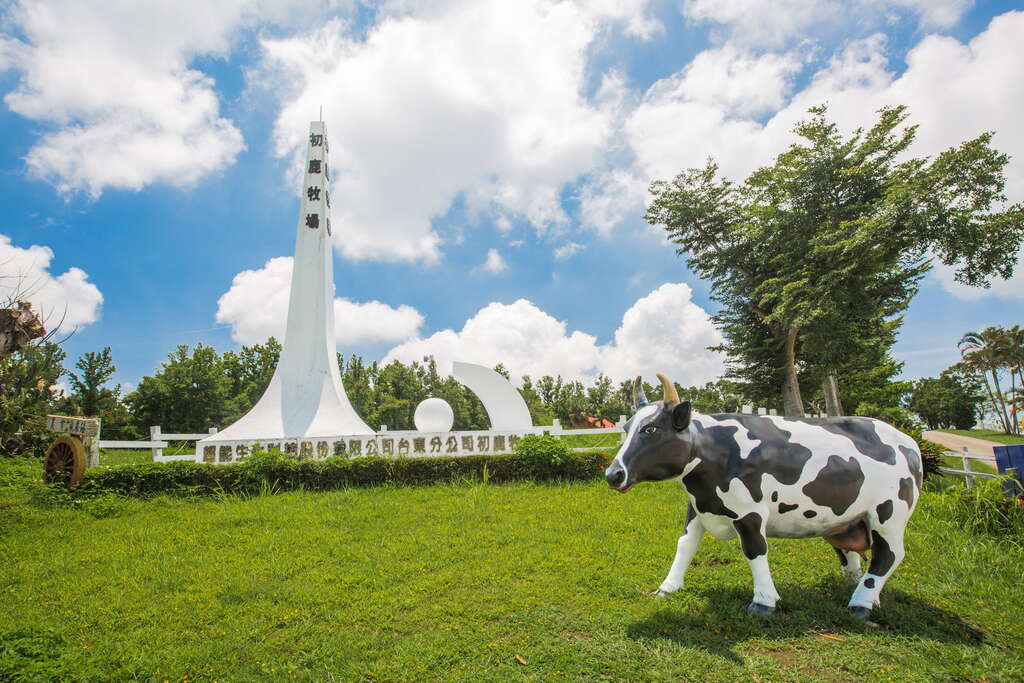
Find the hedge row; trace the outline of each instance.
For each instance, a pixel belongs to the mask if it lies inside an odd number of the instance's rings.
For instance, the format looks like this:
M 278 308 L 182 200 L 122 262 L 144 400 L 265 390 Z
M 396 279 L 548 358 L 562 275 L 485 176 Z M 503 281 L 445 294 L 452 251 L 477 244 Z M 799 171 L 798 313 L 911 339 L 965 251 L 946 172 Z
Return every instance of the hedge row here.
M 234 493 L 256 493 L 268 488 L 277 491 L 301 489 L 317 491 L 388 484 L 399 485 L 418 485 L 472 481 L 499 483 L 515 481 L 588 480 L 600 476 L 610 460 L 610 454 L 599 452 L 573 453 L 561 460 L 545 462 L 523 454 L 505 455 L 417 458 L 330 458 L 320 461 L 297 461 L 276 452 L 257 454 L 240 463 L 220 465 L 183 462 L 133 464 L 87 470 L 82 486 L 87 489 L 99 489 L 134 496 L 146 496 L 160 493 L 187 492 L 191 494 Z

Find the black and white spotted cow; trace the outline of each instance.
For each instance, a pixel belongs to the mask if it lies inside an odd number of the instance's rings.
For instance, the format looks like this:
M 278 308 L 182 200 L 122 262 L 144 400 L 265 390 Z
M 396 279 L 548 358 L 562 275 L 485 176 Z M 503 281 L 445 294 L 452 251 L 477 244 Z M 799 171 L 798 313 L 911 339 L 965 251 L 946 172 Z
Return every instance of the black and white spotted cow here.
M 680 480 L 689 498 L 688 520 L 669 573 L 654 595 L 663 596 L 683 588 L 684 576 L 705 531 L 721 539 L 738 537 L 753 574 L 754 592 L 748 611 L 759 616 L 773 613 L 779 598 L 769 570 L 766 537 L 822 537 L 836 549 L 845 577 L 858 584 L 848 604 L 851 614 L 867 620 L 885 583 L 904 557 L 904 529 L 915 505 L 922 480 L 921 454 L 914 440 L 882 421 L 858 417 L 803 419 L 732 414 L 701 415 L 692 412 L 689 402 L 681 402 L 673 384 L 659 373 L 665 400 L 647 403 L 639 376 L 634 386 L 635 414 L 626 424 L 626 437 L 605 475 L 608 483 L 622 493 L 641 481 Z M 870 548 L 872 552 L 868 573 L 860 576 L 860 558 Z

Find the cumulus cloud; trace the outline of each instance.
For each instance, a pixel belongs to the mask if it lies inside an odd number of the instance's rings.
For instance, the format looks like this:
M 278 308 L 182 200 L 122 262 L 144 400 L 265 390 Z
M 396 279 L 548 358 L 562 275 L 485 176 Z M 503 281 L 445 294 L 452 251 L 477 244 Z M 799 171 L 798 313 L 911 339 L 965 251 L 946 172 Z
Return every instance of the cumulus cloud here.
M 615 100 L 608 86 L 592 102 L 584 94 L 588 77 L 588 51 L 601 32 L 612 26 L 642 38 L 655 30 L 653 20 L 642 20 L 646 3 L 521 1 L 486 0 L 472 3 L 401 3 L 390 7 L 364 37 L 351 35 L 345 22 L 333 22 L 310 34 L 262 42 L 264 61 L 263 81 L 286 91 L 275 128 L 276 152 L 299 163 L 308 122 L 322 103 L 331 141 L 336 246 L 348 258 L 437 263 L 444 237 L 433 228 L 432 220 L 445 214 L 459 197 L 472 209 L 523 220 L 542 232 L 566 226 L 559 189 L 596 166 L 613 129 Z
M 48 247 L 37 245 L 21 248 L 14 245 L 9 237 L 0 234 L 0 304 L 12 300 L 27 300 L 32 304 L 33 310 L 43 319 L 48 331 L 59 328 L 65 331 L 84 326 L 98 320 L 103 297 L 99 289 L 89 281 L 89 275 L 75 266 L 58 276 L 50 272 L 50 265 L 55 253 Z
M 719 40 L 746 45 L 777 48 L 799 40 L 843 27 L 848 27 L 852 19 L 861 28 L 896 22 L 904 14 L 916 19 L 921 29 L 936 29 L 947 28 L 955 24 L 972 4 L 973 0 L 775 0 L 768 2 L 761 0 L 684 0 L 682 8 L 684 16 L 693 24 L 712 24 L 718 28 L 714 34 Z
M 198 0 L 153 0 L 143 3 L 114 3 L 101 0 L 21 0 L 12 4 L 3 18 L 8 37 L 0 36 L 0 65 L 21 72 L 18 84 L 4 99 L 10 109 L 44 126 L 42 134 L 25 159 L 30 172 L 55 184 L 63 192 L 83 191 L 97 198 L 105 188 L 137 189 L 157 181 L 179 186 L 189 185 L 230 165 L 244 146 L 241 132 L 222 115 L 212 79 L 189 65 L 199 55 L 225 55 L 242 28 L 260 23 L 288 22 L 328 3 L 315 0 L 293 3 L 282 0 L 231 0 L 227 2 L 202 2 Z
M 682 283 L 667 283 L 640 299 L 625 313 L 612 341 L 602 346 L 593 335 L 580 331 L 570 331 L 566 322 L 558 320 L 523 298 L 511 304 L 491 303 L 472 316 L 459 331 L 445 329 L 426 338 L 408 341 L 393 348 L 384 359 L 410 362 L 432 354 L 442 371 L 449 372 L 452 361 L 459 360 L 493 366 L 501 361 L 515 377 L 527 374 L 536 377 L 547 374 L 588 381 L 602 372 L 618 380 L 641 374 L 648 377 L 661 371 L 684 385 L 700 384 L 718 378 L 723 372 L 723 355 L 705 348 L 721 343 L 722 338 L 705 311 L 693 302 L 691 287 Z
M 285 336 L 293 261 L 292 257 L 271 258 L 261 269 L 243 271 L 234 277 L 230 289 L 219 298 L 216 317 L 218 323 L 231 325 L 232 339 L 241 344 L 261 343 L 271 336 L 283 341 Z M 338 344 L 345 345 L 364 343 L 394 343 L 415 337 L 424 320 L 422 315 L 413 307 L 406 305 L 395 307 L 376 301 L 361 303 L 337 297 L 334 301 L 335 337 Z
M 949 37 L 928 35 L 906 54 L 907 69 L 898 77 L 888 66 L 888 43 L 881 33 L 851 43 L 831 57 L 800 92 L 788 94 L 797 60 L 794 56 L 764 54 L 754 58 L 726 49 L 713 48 L 694 60 L 707 73 L 731 73 L 740 62 L 767 75 L 764 82 L 769 92 L 758 92 L 755 84 L 706 93 L 685 85 L 697 70 L 690 67 L 653 85 L 624 121 L 622 134 L 635 157 L 631 168 L 595 178 L 582 193 L 582 216 L 590 227 L 607 234 L 616 221 L 643 211 L 644 189 L 650 179 L 670 179 L 686 167 L 702 166 L 708 157 L 714 157 L 727 177 L 741 179 L 785 149 L 793 140 L 792 128 L 812 106 L 828 103 L 830 116 L 846 131 L 875 123 L 875 110 L 888 105 L 908 104 L 912 123 L 921 124 L 912 154 L 933 155 L 987 130 L 997 131 L 992 144 L 1012 157 L 1007 172 L 1007 193 L 1013 202 L 1024 199 L 1024 131 L 1015 120 L 1024 98 L 1024 81 L 1015 76 L 1024 70 L 1024 54 L 1018 48 L 1019 36 L 1024 34 L 1024 12 L 1009 12 L 994 19 L 985 31 L 966 44 Z M 785 100 L 785 104 L 762 122 L 753 113 L 773 108 Z
M 509 268 L 501 255 L 497 250 L 492 248 L 488 252 L 485 261 L 474 270 L 480 272 L 484 272 L 496 275 L 504 272 Z
M 584 245 L 570 241 L 559 247 L 554 250 L 554 256 L 555 260 L 566 260 L 570 258 L 581 250 L 585 248 Z

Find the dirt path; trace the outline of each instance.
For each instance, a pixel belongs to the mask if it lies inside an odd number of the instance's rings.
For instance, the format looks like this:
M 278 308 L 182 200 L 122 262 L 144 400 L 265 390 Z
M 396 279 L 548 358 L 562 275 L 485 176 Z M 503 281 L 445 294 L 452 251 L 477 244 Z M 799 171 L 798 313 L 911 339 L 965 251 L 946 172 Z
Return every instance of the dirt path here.
M 936 431 L 923 431 L 922 438 L 937 443 L 957 452 L 961 451 L 963 447 L 967 446 L 970 453 L 990 457 L 994 466 L 994 457 L 993 446 L 1005 445 L 997 442 Z

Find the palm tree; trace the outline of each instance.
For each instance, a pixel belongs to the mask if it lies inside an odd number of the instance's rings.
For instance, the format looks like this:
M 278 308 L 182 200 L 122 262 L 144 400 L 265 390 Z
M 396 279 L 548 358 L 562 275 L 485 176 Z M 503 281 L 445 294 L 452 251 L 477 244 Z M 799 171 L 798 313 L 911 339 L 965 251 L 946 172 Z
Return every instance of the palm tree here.
M 999 374 L 1008 364 L 1008 356 L 1007 352 L 1010 347 L 1006 330 L 995 326 L 986 328 L 980 332 L 968 332 L 961 339 L 958 345 L 964 366 L 978 372 L 985 381 L 986 389 L 993 407 L 1000 420 L 1005 433 L 1015 433 L 1014 426 L 1007 412 L 1006 402 L 1000 386 Z M 991 385 L 988 381 L 991 374 Z
M 1006 347 L 1005 352 L 1009 366 L 1011 381 L 1010 404 L 1012 408 L 1010 414 L 1015 429 L 1019 434 L 1022 423 L 1017 414 L 1024 411 L 1024 328 L 1016 325 L 1006 331 Z

